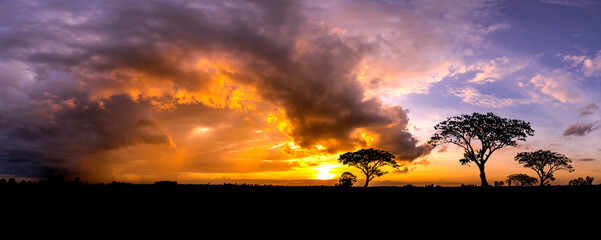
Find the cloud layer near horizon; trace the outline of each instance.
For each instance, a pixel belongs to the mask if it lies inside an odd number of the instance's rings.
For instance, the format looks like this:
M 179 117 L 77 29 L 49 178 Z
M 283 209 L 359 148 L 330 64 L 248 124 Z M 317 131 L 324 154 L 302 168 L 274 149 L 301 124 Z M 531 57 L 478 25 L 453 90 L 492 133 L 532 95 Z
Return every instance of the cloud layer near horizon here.
M 408 110 L 401 106 L 385 104 L 378 96 L 382 93 L 426 90 L 429 83 L 441 80 L 444 75 L 433 74 L 441 71 L 447 74 L 457 51 L 448 42 L 477 42 L 479 34 L 487 31 L 485 26 L 466 27 L 463 17 L 479 10 L 479 1 L 462 1 L 458 4 L 422 4 L 410 1 L 391 4 L 378 2 L 350 1 L 306 2 L 286 1 L 269 2 L 235 1 L 170 2 L 164 1 L 97 1 L 75 2 L 51 1 L 29 2 L 10 1 L 0 3 L 0 68 L 2 72 L 0 95 L 0 138 L 5 144 L 0 147 L 0 174 L 24 177 L 43 177 L 57 173 L 77 174 L 100 180 L 120 174 L 156 174 L 162 171 L 179 172 L 245 172 L 280 171 L 298 167 L 297 163 L 284 160 L 317 154 L 330 154 L 362 147 L 379 147 L 390 151 L 403 161 L 411 161 L 430 152 L 430 148 L 422 144 L 408 130 Z M 426 13 L 430 19 L 420 19 Z

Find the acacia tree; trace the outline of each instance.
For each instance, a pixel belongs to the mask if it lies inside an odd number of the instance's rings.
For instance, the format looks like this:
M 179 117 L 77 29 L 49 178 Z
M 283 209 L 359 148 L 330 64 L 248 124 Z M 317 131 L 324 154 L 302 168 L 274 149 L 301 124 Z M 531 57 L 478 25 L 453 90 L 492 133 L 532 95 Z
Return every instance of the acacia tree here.
M 573 172 L 574 170 L 572 166 L 571 167 L 572 160 L 568 158 L 564 155 L 546 150 L 540 150 L 533 152 L 522 152 L 517 154 L 514 160 L 525 167 L 533 169 L 536 172 L 540 179 L 540 186 L 544 186 L 555 180 L 553 173 L 559 170 L 565 170 L 569 172 Z
M 516 146 L 518 141 L 525 141 L 527 136 L 534 136 L 534 130 L 530 128 L 530 123 L 521 120 L 502 118 L 490 112 L 486 114 L 474 113 L 470 115 L 464 114 L 460 116 L 456 116 L 450 117 L 434 126 L 434 128 L 437 132 L 433 135 L 428 143 L 434 146 L 446 143 L 451 143 L 461 147 L 464 151 L 464 157 L 458 161 L 463 165 L 469 165 L 469 163 L 474 163 L 478 166 L 480 173 L 481 186 L 488 186 L 485 173 L 485 164 L 489 159 L 493 152 L 506 146 Z
M 348 152 L 340 155 L 338 161 L 342 164 L 358 168 L 365 174 L 366 178 L 364 187 L 367 187 L 369 182 L 376 177 L 380 177 L 388 172 L 379 169 L 385 166 L 389 166 L 395 168 L 401 167 L 394 159 L 396 157 L 392 154 L 384 150 L 370 148 L 368 149 L 363 149 L 353 152 Z

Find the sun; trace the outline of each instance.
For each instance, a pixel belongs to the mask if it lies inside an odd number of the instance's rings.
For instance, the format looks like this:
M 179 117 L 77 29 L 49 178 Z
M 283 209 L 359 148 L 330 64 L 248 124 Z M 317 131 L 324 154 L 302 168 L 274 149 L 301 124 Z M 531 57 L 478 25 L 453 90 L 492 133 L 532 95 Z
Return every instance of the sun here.
M 320 165 L 316 167 L 317 173 L 315 174 L 315 178 L 321 180 L 326 180 L 334 178 L 336 176 L 335 174 L 330 172 L 333 168 L 338 167 L 338 165 Z

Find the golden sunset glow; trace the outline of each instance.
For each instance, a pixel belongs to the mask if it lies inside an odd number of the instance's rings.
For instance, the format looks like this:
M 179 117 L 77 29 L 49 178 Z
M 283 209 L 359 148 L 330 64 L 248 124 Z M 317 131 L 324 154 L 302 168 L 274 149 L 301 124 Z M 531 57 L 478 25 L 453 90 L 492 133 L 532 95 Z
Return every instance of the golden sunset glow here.
M 270 126 L 275 128 L 283 133 L 289 134 L 291 131 L 290 127 L 293 125 L 286 119 L 285 115 L 285 111 L 280 109 L 280 110 L 275 113 L 271 112 L 267 114 L 267 119 L 266 117 L 267 122 Z
M 333 168 L 339 167 L 341 165 L 336 165 L 324 164 L 317 167 L 316 166 L 317 172 L 314 178 L 321 180 L 325 180 L 334 178 L 337 175 L 331 172 Z
M 210 128 L 206 127 L 197 127 L 192 130 L 192 135 L 196 135 L 203 134 L 211 130 Z
M 281 185 L 333 185 L 344 171 L 354 173 L 360 182 L 366 179 L 359 169 L 338 163 L 341 154 L 372 148 L 388 151 L 401 166 L 374 180 L 374 185 L 437 184 L 455 186 L 479 182 L 477 167 L 460 165 L 464 150 L 453 145 L 435 146 L 427 143 L 436 132 L 433 126 L 449 117 L 478 112 L 531 122 L 535 135 L 513 146 L 497 150 L 485 168 L 491 182 L 503 180 L 507 175 L 524 171 L 513 159 L 518 152 L 545 149 L 560 152 L 574 160 L 574 173 L 558 173 L 556 183 L 564 184 L 575 176 L 600 176 L 601 102 L 599 80 L 601 76 L 601 26 L 601 5 L 593 1 L 395 1 L 245 1 L 82 1 L 62 3 L 35 1 L 0 1 L 0 121 L 0 178 L 43 179 L 59 175 L 96 183 L 119 181 L 146 183 L 168 179 L 183 183 L 244 182 Z

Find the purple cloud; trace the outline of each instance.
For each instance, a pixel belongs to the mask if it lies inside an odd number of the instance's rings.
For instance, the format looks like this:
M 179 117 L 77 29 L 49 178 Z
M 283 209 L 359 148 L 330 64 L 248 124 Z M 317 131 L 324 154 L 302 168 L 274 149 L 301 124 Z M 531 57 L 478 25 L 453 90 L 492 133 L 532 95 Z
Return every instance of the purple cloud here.
M 579 108 L 580 114 L 580 116 L 585 116 L 594 114 L 594 112 L 598 110 L 600 107 L 594 103 L 591 103 L 581 108 Z
M 596 122 L 588 123 L 579 123 L 568 126 L 568 128 L 563 132 L 563 136 L 573 136 L 571 135 L 578 136 L 584 136 L 595 130 L 599 129 L 601 126 L 601 121 L 594 121 Z

